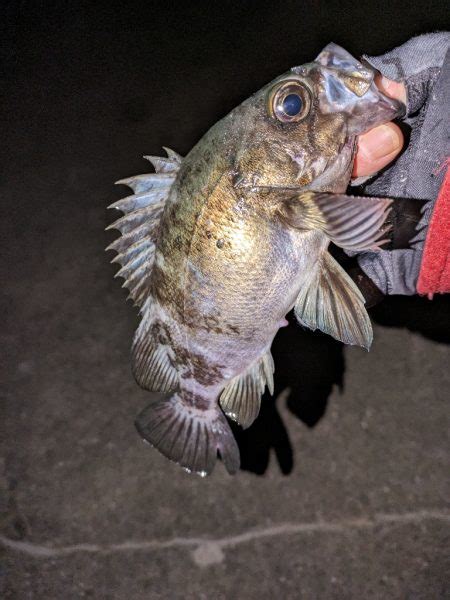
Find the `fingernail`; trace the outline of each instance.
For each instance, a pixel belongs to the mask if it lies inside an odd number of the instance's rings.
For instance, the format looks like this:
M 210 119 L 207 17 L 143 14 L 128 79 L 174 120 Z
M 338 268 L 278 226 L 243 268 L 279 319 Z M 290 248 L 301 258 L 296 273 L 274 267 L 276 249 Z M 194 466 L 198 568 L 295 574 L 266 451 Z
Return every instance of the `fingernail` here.
M 361 146 L 361 150 L 366 158 L 373 160 L 377 160 L 386 157 L 399 149 L 401 142 L 396 130 L 386 125 L 381 125 L 372 130 L 364 136 L 364 142 Z
M 391 80 L 383 75 L 378 77 L 376 80 L 377 85 L 382 92 L 389 97 L 394 98 L 403 102 L 404 104 L 406 101 L 406 88 L 404 83 Z
M 391 87 L 397 83 L 389 79 L 383 75 L 380 75 L 376 81 L 377 85 L 382 92 L 389 96 L 391 95 L 390 92 Z

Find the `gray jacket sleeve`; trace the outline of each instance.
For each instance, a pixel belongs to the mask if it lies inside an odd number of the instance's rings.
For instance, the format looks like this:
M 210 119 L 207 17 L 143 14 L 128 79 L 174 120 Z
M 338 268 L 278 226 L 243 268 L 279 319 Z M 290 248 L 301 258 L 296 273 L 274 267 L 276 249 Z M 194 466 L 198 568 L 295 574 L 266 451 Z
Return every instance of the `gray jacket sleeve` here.
M 379 57 L 363 57 L 374 67 L 388 78 L 406 83 L 407 92 L 407 107 L 404 123 L 410 127 L 410 137 L 405 150 L 393 164 L 365 184 L 363 189 L 364 195 L 396 198 L 415 198 L 428 201 L 424 206 L 423 216 L 417 228 L 418 233 L 412 241 L 410 249 L 373 252 L 366 252 L 359 255 L 358 260 L 361 268 L 384 294 L 414 294 L 419 273 L 424 242 L 433 207 L 445 174 L 444 164 L 450 153 L 448 108 L 450 104 L 450 33 L 443 32 L 420 36 L 412 39 L 403 45 Z

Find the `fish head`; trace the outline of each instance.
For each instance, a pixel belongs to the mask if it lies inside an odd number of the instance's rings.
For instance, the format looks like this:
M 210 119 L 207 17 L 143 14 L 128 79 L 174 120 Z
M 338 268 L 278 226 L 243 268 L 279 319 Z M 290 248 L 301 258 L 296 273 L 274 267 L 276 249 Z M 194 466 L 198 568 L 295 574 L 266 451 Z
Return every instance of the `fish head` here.
M 328 44 L 313 62 L 294 68 L 277 78 L 242 104 L 237 112 L 239 127 L 234 159 L 234 179 L 237 186 L 264 187 L 277 187 L 302 186 L 319 191 L 344 191 L 350 179 L 355 153 L 357 136 L 376 126 L 403 114 L 404 104 L 386 96 L 378 89 L 374 81 L 375 71 L 335 44 Z

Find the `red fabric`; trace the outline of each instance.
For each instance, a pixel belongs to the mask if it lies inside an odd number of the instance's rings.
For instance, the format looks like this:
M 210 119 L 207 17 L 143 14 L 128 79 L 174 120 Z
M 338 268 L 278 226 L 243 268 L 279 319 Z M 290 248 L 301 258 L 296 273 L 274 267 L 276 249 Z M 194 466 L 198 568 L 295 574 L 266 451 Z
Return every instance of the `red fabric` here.
M 448 169 L 434 208 L 432 217 L 428 228 L 417 286 L 417 291 L 419 294 L 426 295 L 431 299 L 435 293 L 446 293 L 450 292 L 450 175 L 450 169 Z M 448 166 L 449 160 L 445 165 Z

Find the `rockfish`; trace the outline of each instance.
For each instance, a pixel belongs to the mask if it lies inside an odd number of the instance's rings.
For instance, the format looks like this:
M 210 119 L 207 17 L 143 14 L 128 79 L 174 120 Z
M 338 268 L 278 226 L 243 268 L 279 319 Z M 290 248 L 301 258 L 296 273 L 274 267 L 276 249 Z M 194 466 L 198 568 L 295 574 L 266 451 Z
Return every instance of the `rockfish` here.
M 113 261 L 122 264 L 119 272 L 142 317 L 132 345 L 132 369 L 139 386 L 160 393 L 137 418 L 136 427 L 145 440 L 186 469 L 204 475 L 211 473 L 219 454 L 230 474 L 239 469 L 239 450 L 225 415 L 247 428 L 258 415 L 261 397 L 266 385 L 272 393 L 274 364 L 270 352 L 271 343 L 292 307 L 300 324 L 313 330 L 319 329 L 348 344 L 371 347 L 372 329 L 362 296 L 355 284 L 327 251 L 330 241 L 346 250 L 377 250 L 384 240 L 390 200 L 344 195 L 351 176 L 357 135 L 402 113 L 404 105 L 383 95 L 373 82 L 375 72 L 335 44 L 329 44 L 314 61 L 287 71 L 238 106 L 206 133 L 184 159 L 170 149 L 165 157 L 148 157 L 157 172 L 119 181 L 132 189 L 134 194 L 111 205 L 125 214 L 109 227 L 120 230 L 122 235 L 107 248 L 119 252 Z

